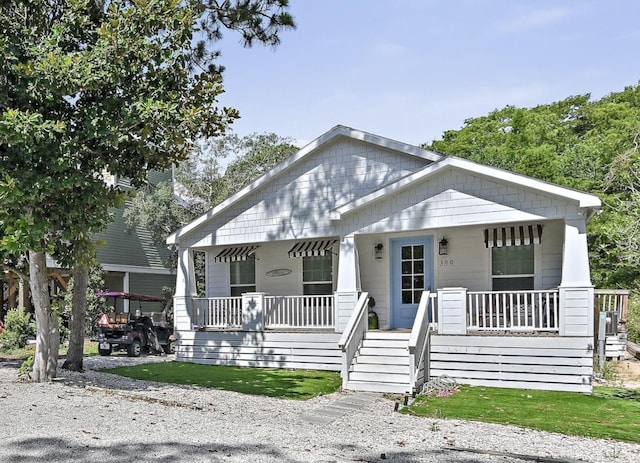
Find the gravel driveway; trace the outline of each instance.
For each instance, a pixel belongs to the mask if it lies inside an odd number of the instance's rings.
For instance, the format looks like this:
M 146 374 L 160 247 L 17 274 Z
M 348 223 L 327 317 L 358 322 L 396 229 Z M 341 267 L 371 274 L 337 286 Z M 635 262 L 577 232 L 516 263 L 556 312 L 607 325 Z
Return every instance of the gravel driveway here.
M 436 420 L 406 416 L 393 411 L 393 403 L 379 394 L 342 392 L 302 402 L 246 395 L 225 391 L 168 385 L 126 379 L 96 371 L 103 367 L 150 361 L 172 360 L 166 357 L 142 357 L 138 359 L 114 356 L 107 358 L 86 358 L 86 373 L 59 372 L 60 378 L 49 385 L 16 381 L 17 363 L 0 363 L 0 462 L 60 462 L 120 463 L 125 462 L 375 462 L 381 461 L 474 463 L 539 461 L 568 462 L 640 462 L 640 445 L 565 436 L 505 426 L 440 419 Z

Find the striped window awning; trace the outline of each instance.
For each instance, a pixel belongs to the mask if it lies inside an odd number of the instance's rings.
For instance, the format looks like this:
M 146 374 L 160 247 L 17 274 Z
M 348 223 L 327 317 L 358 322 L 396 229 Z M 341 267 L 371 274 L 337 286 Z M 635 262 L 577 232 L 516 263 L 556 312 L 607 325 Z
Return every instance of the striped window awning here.
M 331 252 L 331 247 L 335 244 L 337 240 L 317 240 L 315 241 L 305 241 L 296 243 L 288 252 L 290 258 L 297 257 L 320 256 L 324 256 L 327 252 Z
M 245 246 L 243 247 L 235 247 L 227 248 L 223 250 L 214 258 L 214 262 L 224 262 L 241 261 L 245 261 L 254 254 L 258 246 Z
M 484 229 L 485 248 L 515 246 L 537 244 L 541 244 L 542 225 L 537 224 L 533 225 L 529 225 Z

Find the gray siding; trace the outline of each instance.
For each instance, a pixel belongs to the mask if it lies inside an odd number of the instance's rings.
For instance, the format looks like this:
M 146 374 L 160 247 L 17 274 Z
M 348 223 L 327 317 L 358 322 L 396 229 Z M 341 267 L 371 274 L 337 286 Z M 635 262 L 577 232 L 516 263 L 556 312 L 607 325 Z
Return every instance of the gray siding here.
M 96 239 L 104 243 L 98 246 L 97 253 L 98 261 L 102 264 L 136 266 L 163 269 L 169 268 L 168 263 L 170 252 L 166 246 L 154 244 L 149 231 L 138 227 L 133 230 L 128 230 L 123 217 L 123 209 L 113 209 L 114 219 L 103 232 L 96 235 Z
M 162 288 L 165 287 L 173 288 L 175 285 L 175 277 L 172 275 L 144 274 L 138 273 L 130 273 L 129 280 L 129 292 L 133 293 L 157 296 L 163 296 Z

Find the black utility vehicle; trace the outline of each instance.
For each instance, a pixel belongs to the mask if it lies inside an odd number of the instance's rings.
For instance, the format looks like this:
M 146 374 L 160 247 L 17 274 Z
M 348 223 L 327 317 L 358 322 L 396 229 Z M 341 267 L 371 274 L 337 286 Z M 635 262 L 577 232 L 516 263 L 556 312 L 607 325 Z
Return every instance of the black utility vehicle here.
M 92 340 L 98 342 L 99 355 L 108 356 L 114 351 L 125 349 L 130 357 L 137 357 L 144 351 L 160 354 L 175 352 L 175 338 L 171 321 L 167 316 L 167 312 L 164 308 L 165 299 L 160 297 L 120 292 L 99 292 L 97 296 L 113 298 L 114 302 L 114 309 L 112 313 L 103 313 L 98 318 L 98 336 Z M 145 302 L 159 304 L 164 309 L 160 312 L 143 312 L 139 309 L 136 316 L 131 317 L 129 313 L 116 313 L 116 302 L 119 298 L 140 303 Z

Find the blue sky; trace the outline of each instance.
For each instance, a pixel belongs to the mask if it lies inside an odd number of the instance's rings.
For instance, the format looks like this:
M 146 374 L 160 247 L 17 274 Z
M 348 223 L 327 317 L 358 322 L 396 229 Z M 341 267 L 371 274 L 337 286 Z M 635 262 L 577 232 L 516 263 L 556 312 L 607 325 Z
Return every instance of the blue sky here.
M 510 105 L 529 107 L 561 100 L 571 95 L 590 93 L 595 99 L 640 82 L 640 0 L 438 0 L 290 0 L 291 10 L 299 27 L 282 35 L 282 44 L 276 48 L 241 48 L 238 36 L 229 33 L 221 43 L 225 90 L 220 103 L 239 109 L 242 118 L 234 124 L 234 132 L 240 135 L 269 132 L 294 138 L 301 147 L 336 125 L 341 124 L 416 145 L 440 138 L 445 130 L 461 128 L 466 118 L 482 116 L 495 109 Z

